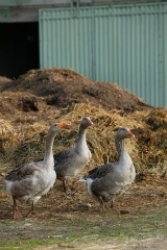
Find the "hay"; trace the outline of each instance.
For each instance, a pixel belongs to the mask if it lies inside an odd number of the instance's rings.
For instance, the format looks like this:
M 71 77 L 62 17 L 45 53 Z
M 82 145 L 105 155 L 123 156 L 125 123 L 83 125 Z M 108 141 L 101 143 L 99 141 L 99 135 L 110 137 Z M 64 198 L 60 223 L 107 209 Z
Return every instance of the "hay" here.
M 0 119 L 0 140 L 3 140 L 10 139 L 15 133 L 14 127 L 12 125 L 10 121 L 5 121 L 4 119 Z
M 152 129 L 152 130 L 156 130 L 160 128 L 167 129 L 167 110 L 165 109 L 157 109 L 155 110 L 150 112 L 145 118 L 146 123 L 149 124 Z
M 28 141 L 36 141 L 40 139 L 43 133 L 46 134 L 48 130 L 48 126 L 45 124 L 39 123 L 35 123 L 31 125 L 32 124 L 25 123 L 27 124 L 20 124 L 20 126 L 18 126 L 17 131 L 17 137 L 19 142 Z
M 37 97 L 45 97 L 48 105 L 60 107 L 66 107 L 69 105 L 77 103 L 84 103 L 91 104 L 95 106 L 100 106 L 109 110 L 112 109 L 118 109 L 122 110 L 126 112 L 132 112 L 136 110 L 144 110 L 149 108 L 153 108 L 138 97 L 131 93 L 125 90 L 115 83 L 106 83 L 96 82 L 89 79 L 69 69 L 61 69 L 51 68 L 53 69 L 37 70 L 32 70 L 21 76 L 10 85 L 4 85 L 2 89 L 3 91 L 24 92 L 23 97 L 25 94 L 25 92 L 33 95 Z
M 71 129 L 63 131 L 56 137 L 53 149 L 55 153 L 65 148 L 71 147 L 75 145 L 78 131 L 79 123 L 83 116 L 90 116 L 94 123 L 94 126 L 88 129 L 87 134 L 87 138 L 88 144 L 93 155 L 93 158 L 85 170 L 86 171 L 96 166 L 98 166 L 108 162 L 117 160 L 117 154 L 114 143 L 115 131 L 119 126 L 127 126 L 133 131 L 136 136 L 136 138 L 125 141 L 128 152 L 130 153 L 134 162 L 138 173 L 145 173 L 151 169 L 161 169 L 163 173 L 167 167 L 165 162 L 166 158 L 167 143 L 166 142 L 167 134 L 166 130 L 162 129 L 152 130 L 148 124 L 146 119 L 151 116 L 147 112 L 141 111 L 141 116 L 139 111 L 132 114 L 127 114 L 122 116 L 122 113 L 115 110 L 109 112 L 101 108 L 88 104 L 82 103 L 80 104 L 76 104 L 66 109 L 62 109 L 57 118 L 57 121 L 65 121 L 71 123 Z M 48 117 L 48 120 L 44 122 L 35 122 L 33 125 L 28 123 L 15 125 L 15 140 L 14 145 L 11 141 L 10 147 L 6 148 L 4 163 L 10 162 L 13 166 L 20 165 L 33 160 L 39 160 L 43 158 L 45 141 L 48 129 L 54 117 Z
M 1 85 L 0 105 L 1 118 L 2 118 L 0 135 L 1 143 L 1 163 L 5 166 L 12 165 L 12 167 L 19 165 L 32 160 L 40 160 L 44 154 L 44 148 L 47 131 L 50 125 L 55 122 L 62 121 L 70 122 L 72 126 L 70 130 L 61 132 L 54 141 L 54 152 L 58 152 L 64 148 L 70 147 L 75 145 L 80 120 L 85 116 L 90 116 L 94 123 L 94 126 L 88 129 L 87 138 L 89 146 L 93 155 L 93 158 L 86 170 L 105 163 L 109 161 L 117 160 L 117 155 L 114 144 L 115 130 L 121 126 L 126 126 L 133 130 L 137 138 L 126 141 L 126 146 L 133 159 L 138 173 L 144 173 L 156 169 L 164 171 L 167 169 L 166 161 L 167 143 L 167 118 L 165 109 L 157 109 L 146 104 L 141 99 L 114 83 L 97 83 L 69 69 L 49 69 L 45 70 L 31 70 L 12 83 L 8 82 Z

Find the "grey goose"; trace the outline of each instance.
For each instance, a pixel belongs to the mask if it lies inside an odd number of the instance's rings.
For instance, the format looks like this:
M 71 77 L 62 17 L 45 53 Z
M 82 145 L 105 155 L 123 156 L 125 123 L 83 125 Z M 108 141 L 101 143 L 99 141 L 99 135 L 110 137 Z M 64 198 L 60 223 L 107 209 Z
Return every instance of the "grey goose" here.
M 52 149 L 55 136 L 64 128 L 68 128 L 70 126 L 62 121 L 61 123 L 57 123 L 51 126 L 49 129 L 46 140 L 44 161 L 41 161 L 28 163 L 22 166 L 16 168 L 7 174 L 5 178 L 7 189 L 10 193 L 13 199 L 13 219 L 17 219 L 23 216 L 22 215 L 17 205 L 17 200 L 28 201 L 32 203 L 30 211 L 27 214 L 27 216 L 34 214 L 34 204 L 40 199 L 42 195 L 46 194 L 53 186 L 56 180 L 56 173 L 54 170 L 54 162 Z
M 71 192 L 68 182 L 69 179 L 75 176 L 82 171 L 87 164 L 88 164 L 91 159 L 92 155 L 87 143 L 86 135 L 87 133 L 87 128 L 93 125 L 93 123 L 90 117 L 83 117 L 80 123 L 80 124 L 78 132 L 76 145 L 74 147 L 65 149 L 54 155 L 54 160 L 55 162 L 54 167 L 57 174 L 57 179 L 62 180 L 63 183 L 64 191 L 68 193 L 72 193 Z
M 131 158 L 125 147 L 124 143 L 124 139 L 129 138 L 134 136 L 130 129 L 126 127 L 120 127 L 116 133 L 115 140 L 115 144 L 118 155 L 119 158 L 117 162 L 111 162 L 95 168 L 93 170 L 89 171 L 87 175 L 80 177 L 79 181 L 87 182 L 88 188 L 88 193 L 94 197 L 100 204 L 102 210 L 104 202 L 112 201 L 111 205 L 113 206 L 113 201 L 116 196 L 120 195 L 126 191 L 134 181 L 136 176 L 136 172 Z

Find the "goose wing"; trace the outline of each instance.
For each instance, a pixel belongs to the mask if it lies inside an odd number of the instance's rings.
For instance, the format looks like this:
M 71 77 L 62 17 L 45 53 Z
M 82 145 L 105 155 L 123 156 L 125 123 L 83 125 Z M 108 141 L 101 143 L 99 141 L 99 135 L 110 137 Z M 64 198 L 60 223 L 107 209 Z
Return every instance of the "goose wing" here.
M 26 178 L 31 176 L 35 174 L 34 173 L 38 170 L 40 169 L 38 168 L 33 162 L 22 166 L 20 166 L 9 172 L 5 178 L 8 181 L 19 181 L 23 179 L 27 179 Z
M 62 163 L 67 161 L 67 159 L 69 159 L 73 157 L 74 153 L 74 149 L 72 148 L 70 149 L 66 149 L 54 155 L 54 160 L 56 164 L 56 162 L 58 163 Z
M 99 167 L 97 167 L 93 169 L 88 172 L 88 175 L 85 176 L 86 178 L 90 178 L 94 180 L 94 179 L 99 178 L 105 177 L 107 175 L 113 171 L 115 167 L 114 163 L 110 164 L 112 163 L 108 163 L 108 164 L 103 165 Z

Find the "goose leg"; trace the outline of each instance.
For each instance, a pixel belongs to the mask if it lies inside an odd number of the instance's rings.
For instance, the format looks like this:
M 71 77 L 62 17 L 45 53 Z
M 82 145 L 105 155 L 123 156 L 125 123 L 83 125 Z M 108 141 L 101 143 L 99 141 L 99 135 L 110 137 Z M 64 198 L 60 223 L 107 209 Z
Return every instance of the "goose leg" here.
M 114 211 L 117 212 L 115 213 L 119 215 L 120 213 L 120 205 L 118 202 L 117 207 L 114 203 L 115 199 L 113 197 L 110 204 L 110 208 Z
M 67 179 L 63 179 L 63 182 L 64 192 L 67 192 L 68 187 L 67 183 L 68 183 Z
M 112 199 L 110 204 L 110 208 L 113 209 L 114 207 L 114 199 Z
M 34 216 L 35 212 L 34 214 L 34 203 L 32 201 L 31 207 L 28 213 L 27 212 L 27 217 L 29 217 Z
M 100 212 L 104 211 L 104 204 L 102 199 L 100 199 L 102 198 L 96 195 L 92 196 L 94 197 L 96 201 L 98 201 L 100 205 L 99 210 L 100 208 Z
M 68 179 L 66 178 L 67 179 L 63 179 L 64 192 L 68 195 L 73 196 L 72 191 L 69 186 Z
M 21 213 L 18 208 L 16 201 L 16 200 L 13 196 L 13 217 L 14 219 L 18 219 L 22 217 L 23 217 Z
M 103 212 L 104 210 L 104 204 L 102 200 L 102 199 L 99 198 L 100 207 L 100 211 Z
M 75 198 L 75 189 L 76 191 L 75 186 L 76 181 L 75 179 L 72 183 L 70 191 L 70 195 L 74 198 Z

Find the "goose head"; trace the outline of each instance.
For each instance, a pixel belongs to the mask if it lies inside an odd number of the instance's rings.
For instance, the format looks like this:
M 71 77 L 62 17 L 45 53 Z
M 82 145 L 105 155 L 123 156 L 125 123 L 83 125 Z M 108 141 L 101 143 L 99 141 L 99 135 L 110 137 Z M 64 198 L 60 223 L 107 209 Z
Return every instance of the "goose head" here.
M 129 128 L 125 127 L 121 127 L 121 129 L 120 127 L 116 133 L 116 137 L 120 139 L 123 139 L 131 137 L 135 137 L 135 136 Z
M 94 124 L 90 118 L 91 117 L 83 117 L 83 118 L 80 123 L 80 127 L 83 129 L 89 128 L 88 127 L 93 125 Z
M 62 129 L 66 129 L 70 128 L 70 124 L 65 122 L 59 122 L 61 123 L 56 123 L 51 126 L 49 130 L 49 133 L 53 133 L 54 134 L 59 133 Z

